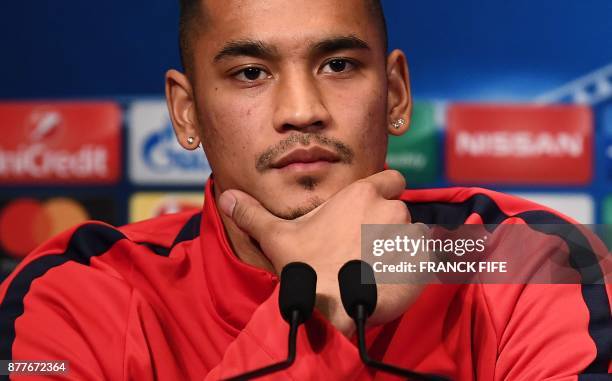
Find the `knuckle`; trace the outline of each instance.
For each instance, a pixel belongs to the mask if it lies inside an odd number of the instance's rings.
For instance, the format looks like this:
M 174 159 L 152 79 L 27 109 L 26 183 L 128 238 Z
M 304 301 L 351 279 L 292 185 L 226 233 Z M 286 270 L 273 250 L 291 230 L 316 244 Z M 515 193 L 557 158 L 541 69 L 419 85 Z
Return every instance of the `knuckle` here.
M 403 218 L 406 220 L 406 223 L 410 223 L 412 222 L 412 218 L 409 207 L 407 205 L 404 201 L 399 200 L 397 201 L 401 203 L 401 209 Z
M 418 232 L 427 237 L 431 235 L 431 230 L 428 226 L 423 223 L 419 222 L 415 223 L 413 225 Z
M 403 201 L 399 200 L 390 200 L 388 202 L 390 213 L 393 217 L 393 220 L 397 222 L 402 224 L 410 222 L 410 214 L 409 210 L 407 206 Z
M 400 184 L 402 188 L 405 188 L 406 184 L 405 178 L 404 177 L 400 172 L 396 170 L 390 169 L 388 171 L 390 179 L 395 183 Z

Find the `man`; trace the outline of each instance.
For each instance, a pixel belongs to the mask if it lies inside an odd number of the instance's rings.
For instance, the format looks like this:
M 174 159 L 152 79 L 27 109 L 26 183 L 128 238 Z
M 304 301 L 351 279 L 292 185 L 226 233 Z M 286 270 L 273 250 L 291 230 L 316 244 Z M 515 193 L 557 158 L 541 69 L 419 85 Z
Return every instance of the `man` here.
M 348 260 L 360 257 L 360 224 L 461 223 L 499 223 L 510 219 L 523 223 L 561 220 L 555 213 L 521 200 L 480 189 L 404 191 L 405 181 L 397 172 L 383 170 L 388 134 L 399 135 L 408 129 L 411 103 L 405 55 L 396 49 L 386 56 L 386 33 L 380 3 L 370 0 L 297 0 L 293 1 L 183 0 L 181 34 L 185 74 L 170 69 L 166 77 L 166 96 L 179 143 L 188 150 L 202 145 L 215 175 L 207 183 L 203 212 L 172 215 L 116 229 L 100 223 L 84 224 L 43 245 L 10 276 L 0 289 L 1 359 L 57 359 L 70 361 L 69 380 L 218 380 L 282 360 L 286 355 L 287 328 L 278 311 L 278 273 L 287 262 L 307 261 L 318 273 L 316 313 L 299 332 L 297 363 L 272 379 L 318 380 L 323 379 L 393 379 L 364 367 L 359 360 L 352 323 L 338 300 L 337 270 Z M 547 380 L 604 379 L 610 368 L 610 289 L 602 285 L 449 285 L 427 286 L 379 286 L 380 299 L 367 334 L 371 356 L 413 370 L 444 375 L 456 380 Z

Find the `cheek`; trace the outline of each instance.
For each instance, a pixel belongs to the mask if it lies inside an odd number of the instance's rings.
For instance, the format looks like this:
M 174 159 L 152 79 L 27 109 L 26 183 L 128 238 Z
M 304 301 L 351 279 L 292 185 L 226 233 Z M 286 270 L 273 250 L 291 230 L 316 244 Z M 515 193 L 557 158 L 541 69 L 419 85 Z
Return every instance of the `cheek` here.
M 257 108 L 248 103 L 242 103 L 230 100 L 225 100 L 220 97 L 213 102 L 208 102 L 205 107 L 200 110 L 198 117 L 201 125 L 204 148 L 213 169 L 218 168 L 240 167 L 242 172 L 249 167 L 252 162 L 254 167 L 255 143 L 261 119 Z
M 365 94 L 360 97 L 355 95 L 355 93 L 345 97 L 337 106 L 337 115 L 336 119 L 341 130 L 342 135 L 346 138 L 348 143 L 354 148 L 356 156 L 361 156 L 365 159 L 372 154 L 377 155 L 386 150 L 386 137 L 387 133 L 386 124 L 386 99 L 380 91 L 370 90 L 372 91 L 362 91 L 357 94 Z

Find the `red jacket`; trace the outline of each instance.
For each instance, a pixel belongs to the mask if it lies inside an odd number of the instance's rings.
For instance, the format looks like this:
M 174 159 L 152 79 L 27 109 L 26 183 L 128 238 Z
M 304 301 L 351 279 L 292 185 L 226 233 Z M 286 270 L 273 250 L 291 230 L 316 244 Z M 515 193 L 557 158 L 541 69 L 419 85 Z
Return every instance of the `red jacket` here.
M 278 276 L 240 262 L 231 250 L 208 183 L 203 211 L 177 214 L 117 228 L 97 222 L 83 224 L 51 240 L 31 254 L 0 287 L 0 359 L 69 360 L 71 380 L 216 380 L 285 359 L 288 329 L 278 310 Z M 410 309 L 397 321 L 368 329 L 369 353 L 376 359 L 419 371 L 444 375 L 455 380 L 609 380 L 612 331 L 610 305 L 611 285 L 600 285 L 429 285 Z M 414 220 L 429 223 L 501 223 L 511 217 L 526 223 L 565 222 L 552 211 L 520 199 L 481 189 L 452 188 L 406 191 L 401 199 L 406 200 Z M 398 380 L 363 368 L 354 341 L 346 338 L 315 311 L 313 318 L 299 330 L 297 360 L 292 367 L 267 379 L 318 380 Z

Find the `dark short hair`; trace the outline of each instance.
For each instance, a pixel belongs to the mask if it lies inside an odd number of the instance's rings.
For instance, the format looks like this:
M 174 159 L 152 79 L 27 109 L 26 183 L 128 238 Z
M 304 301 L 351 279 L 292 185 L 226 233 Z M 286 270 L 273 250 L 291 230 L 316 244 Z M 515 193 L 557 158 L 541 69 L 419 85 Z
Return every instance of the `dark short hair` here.
M 183 68 L 186 70 L 190 70 L 190 63 L 193 56 L 192 51 L 193 31 L 197 29 L 195 24 L 205 25 L 207 14 L 205 7 L 204 0 L 180 0 L 179 41 L 180 57 Z M 386 53 L 388 42 L 387 27 L 382 5 L 380 0 L 365 0 L 372 16 L 376 21 L 382 33 L 384 48 Z

